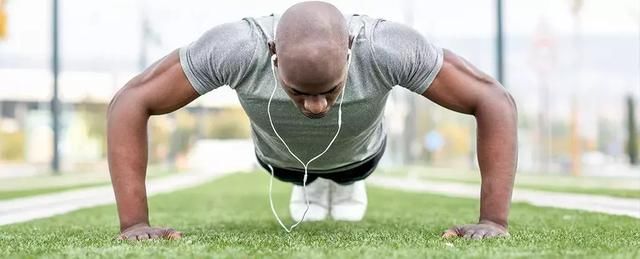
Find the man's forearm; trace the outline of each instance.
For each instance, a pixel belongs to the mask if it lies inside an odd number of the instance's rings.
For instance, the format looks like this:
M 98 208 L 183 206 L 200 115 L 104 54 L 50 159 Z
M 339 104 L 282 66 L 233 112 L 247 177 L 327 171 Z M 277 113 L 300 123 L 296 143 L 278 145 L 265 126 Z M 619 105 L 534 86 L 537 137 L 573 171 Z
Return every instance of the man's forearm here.
M 475 112 L 477 123 L 477 141 L 478 157 L 482 180 L 480 206 L 480 221 L 496 223 L 506 228 L 508 224 L 508 217 L 511 197 L 517 164 L 517 113 L 515 103 L 508 93 L 501 89 L 480 103 Z
M 148 209 L 145 182 L 147 159 L 147 123 L 149 116 L 144 109 L 140 109 L 133 98 L 121 93 L 113 101 L 109 107 L 108 122 L 108 158 L 111 177 L 117 204 L 121 231 L 136 224 L 148 224 Z

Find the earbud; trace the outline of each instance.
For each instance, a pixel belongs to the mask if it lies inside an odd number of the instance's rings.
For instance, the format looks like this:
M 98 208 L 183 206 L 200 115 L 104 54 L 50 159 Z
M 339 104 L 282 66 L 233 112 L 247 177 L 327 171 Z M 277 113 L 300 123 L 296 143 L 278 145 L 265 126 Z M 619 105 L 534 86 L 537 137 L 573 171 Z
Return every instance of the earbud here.
M 309 164 L 326 153 L 332 145 L 340 133 L 342 124 L 342 105 L 343 103 L 345 90 L 342 90 L 338 111 L 338 127 L 335 134 L 325 149 L 320 153 L 305 163 L 296 155 L 291 150 L 287 144 L 277 131 L 274 125 L 270 110 L 271 105 L 275 92 L 278 87 L 277 77 L 275 67 L 277 57 L 274 53 L 271 57 L 272 64 L 271 68 L 274 80 L 274 86 L 267 104 L 267 113 L 271 127 L 275 134 L 285 147 L 291 156 L 295 158 L 304 168 L 303 182 L 302 186 L 305 200 L 307 206 L 302 215 L 301 219 L 289 227 L 284 224 L 278 215 L 275 209 L 272 196 L 272 190 L 274 174 L 273 167 L 269 164 L 268 164 L 271 174 L 269 186 L 269 199 L 271 210 L 281 227 L 288 233 L 289 233 L 304 220 L 310 207 L 310 204 L 307 195 L 306 185 L 308 174 L 308 168 Z M 349 69 L 351 62 L 351 48 L 348 49 L 347 70 Z M 345 88 L 347 83 L 345 78 Z M 357 34 L 354 39 L 357 39 Z M 274 30 L 274 36 L 275 34 L 275 28 Z

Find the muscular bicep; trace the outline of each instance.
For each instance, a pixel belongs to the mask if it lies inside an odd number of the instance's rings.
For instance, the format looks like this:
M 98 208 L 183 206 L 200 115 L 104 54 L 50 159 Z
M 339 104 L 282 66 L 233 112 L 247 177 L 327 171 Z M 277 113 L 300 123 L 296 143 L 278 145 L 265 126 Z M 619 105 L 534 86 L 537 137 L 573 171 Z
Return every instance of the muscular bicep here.
M 196 99 L 199 95 L 190 84 L 181 66 L 177 49 L 152 65 L 142 73 L 131 80 L 118 92 L 112 101 L 112 106 L 123 100 L 129 100 L 129 105 L 133 104 L 146 110 L 149 115 L 165 114 L 176 110 Z
M 446 108 L 459 112 L 469 114 L 474 114 L 475 109 L 483 98 L 490 95 L 493 91 L 498 90 L 502 91 L 499 83 L 495 80 L 475 67 L 470 63 L 449 50 L 444 49 L 444 58 L 442 67 L 435 79 L 432 83 L 422 95 L 434 102 Z

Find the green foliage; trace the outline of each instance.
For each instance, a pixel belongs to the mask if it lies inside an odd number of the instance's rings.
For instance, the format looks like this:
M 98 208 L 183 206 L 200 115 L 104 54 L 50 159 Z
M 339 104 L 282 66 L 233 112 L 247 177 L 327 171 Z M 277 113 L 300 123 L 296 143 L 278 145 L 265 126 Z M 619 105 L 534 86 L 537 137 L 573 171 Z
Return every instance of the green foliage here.
M 99 140 L 99 143 L 102 143 L 101 153 L 106 156 L 106 135 L 107 123 L 106 116 L 108 105 L 101 103 L 90 103 L 86 102 L 77 104 L 76 109 L 77 114 L 83 122 L 86 125 L 89 137 Z
M 208 116 L 206 122 L 206 138 L 227 139 L 250 138 L 250 126 L 249 119 L 241 108 L 229 108 Z
M 186 153 L 195 140 L 197 132 L 197 121 L 195 116 L 191 113 L 186 110 L 181 110 L 174 113 L 175 130 L 176 131 L 172 132 L 170 143 L 170 152 L 175 155 L 176 154 L 181 154 Z
M 195 141 L 199 138 L 233 139 L 250 137 L 250 126 L 248 118 L 241 108 L 228 108 L 217 111 L 190 111 L 186 109 L 180 110 L 168 115 L 156 116 L 152 117 L 149 124 L 150 131 L 150 161 L 155 162 L 159 162 L 177 155 L 186 153 Z
M 627 98 L 627 138 L 628 140 L 626 144 L 626 148 L 630 163 L 634 165 L 638 164 L 638 140 L 636 126 L 635 105 L 635 101 L 630 94 Z
M 150 153 L 149 157 L 151 162 L 160 162 L 166 159 L 186 152 L 197 138 L 197 121 L 195 116 L 187 110 L 183 109 L 167 115 L 156 116 L 152 116 L 148 125 L 150 136 L 149 135 L 150 147 Z
M 148 125 L 149 139 L 149 160 L 151 163 L 155 163 L 165 160 L 168 150 L 168 146 L 170 134 L 170 130 L 167 124 L 167 118 L 158 116 L 154 116 L 150 118 Z
M 0 160 L 19 161 L 24 160 L 25 146 L 25 136 L 24 132 L 13 132 L 9 133 L 0 131 Z

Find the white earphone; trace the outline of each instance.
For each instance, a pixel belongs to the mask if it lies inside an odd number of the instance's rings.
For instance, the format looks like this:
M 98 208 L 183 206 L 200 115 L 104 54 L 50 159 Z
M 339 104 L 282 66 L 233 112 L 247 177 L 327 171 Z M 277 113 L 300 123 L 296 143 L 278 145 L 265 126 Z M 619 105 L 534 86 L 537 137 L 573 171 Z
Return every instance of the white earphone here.
M 309 201 L 307 197 L 306 186 L 308 175 L 308 165 L 313 161 L 325 154 L 334 142 L 336 139 L 341 129 L 342 123 L 342 106 L 346 89 L 348 76 L 348 71 L 350 67 L 352 54 L 351 49 L 353 45 L 348 47 L 347 68 L 347 79 L 345 79 L 344 86 L 342 90 L 338 112 L 338 129 L 332 139 L 327 146 L 322 152 L 311 159 L 305 164 L 298 156 L 293 153 L 287 144 L 277 131 L 274 125 L 270 111 L 271 104 L 274 94 L 278 87 L 278 83 L 275 65 L 277 57 L 275 53 L 271 57 L 271 68 L 274 80 L 274 87 L 268 102 L 267 108 L 267 112 L 271 126 L 275 134 L 285 146 L 288 151 L 304 168 L 303 185 L 303 192 L 306 205 L 306 208 L 300 220 L 288 228 L 279 217 L 274 206 L 272 196 L 272 191 L 274 174 L 274 170 L 272 166 L 268 164 L 271 174 L 269 186 L 269 199 L 272 212 L 284 230 L 289 233 L 303 221 L 310 207 Z M 358 35 L 356 35 L 353 40 L 353 44 L 355 43 Z M 276 35 L 274 26 L 274 37 Z
M 304 168 L 303 185 L 303 191 L 306 204 L 306 208 L 300 220 L 288 228 L 279 217 L 273 204 L 272 193 L 273 180 L 274 176 L 274 171 L 272 166 L 268 164 L 271 174 L 269 189 L 269 193 L 270 205 L 273 213 L 280 225 L 289 233 L 298 225 L 303 221 L 310 207 L 308 197 L 307 199 L 306 185 L 308 174 L 308 166 L 310 163 L 326 153 L 336 139 L 341 129 L 342 123 L 342 107 L 347 81 L 345 78 L 345 85 L 342 90 L 338 112 L 338 128 L 335 135 L 327 146 L 322 152 L 311 159 L 305 164 L 298 156 L 293 153 L 287 144 L 277 131 L 274 125 L 270 112 L 271 102 L 278 87 L 278 82 L 275 67 L 275 62 L 277 57 L 274 53 L 271 57 L 271 67 L 274 79 L 274 87 L 269 100 L 267 108 L 267 111 L 270 123 L 273 130 L 276 135 L 284 145 L 288 151 Z M 351 49 L 348 50 L 347 69 L 347 74 L 351 61 Z

